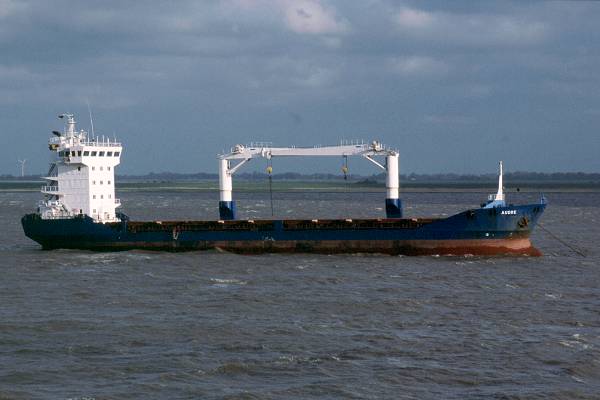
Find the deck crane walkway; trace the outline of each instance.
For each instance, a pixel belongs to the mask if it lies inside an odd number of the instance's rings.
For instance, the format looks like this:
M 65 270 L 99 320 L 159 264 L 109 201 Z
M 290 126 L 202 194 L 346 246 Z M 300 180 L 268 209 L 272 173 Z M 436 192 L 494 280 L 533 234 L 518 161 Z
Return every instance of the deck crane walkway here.
M 377 141 L 369 143 L 344 144 L 332 146 L 314 147 L 273 147 L 268 143 L 257 143 L 247 146 L 237 145 L 232 148 L 230 153 L 219 155 L 219 187 L 220 191 L 219 212 L 220 220 L 236 220 L 236 205 L 232 198 L 233 180 L 233 174 L 245 164 L 254 158 L 265 158 L 269 160 L 274 157 L 296 157 L 329 156 L 359 156 L 368 160 L 386 172 L 386 218 L 402 218 L 402 208 L 399 196 L 399 156 L 397 151 L 386 147 Z M 384 165 L 372 157 L 384 155 L 385 161 Z M 235 165 L 231 164 L 237 161 Z

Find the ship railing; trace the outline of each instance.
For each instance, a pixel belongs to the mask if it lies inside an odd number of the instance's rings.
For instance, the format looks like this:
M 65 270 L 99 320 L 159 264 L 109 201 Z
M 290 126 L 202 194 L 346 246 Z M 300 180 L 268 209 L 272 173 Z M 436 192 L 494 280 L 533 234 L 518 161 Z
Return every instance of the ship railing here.
M 119 147 L 123 144 L 121 142 L 106 140 L 96 140 L 87 138 L 83 139 L 75 137 L 70 140 L 66 139 L 63 137 L 54 137 L 49 139 L 49 144 L 58 145 L 63 144 L 70 147 L 72 146 L 81 145 L 99 147 Z
M 103 141 L 105 142 L 99 141 L 92 141 L 88 140 L 86 141 L 80 141 L 80 144 L 85 146 L 102 147 L 121 147 L 121 143 L 119 142 L 115 142 Z
M 499 196 L 498 194 L 489 194 L 488 197 L 488 201 L 493 201 L 497 200 L 504 201 L 505 199 L 505 195 L 503 194 Z
M 69 219 L 74 219 L 76 216 L 70 214 L 62 213 L 61 214 L 55 215 L 44 215 L 43 214 L 42 219 L 46 220 L 50 220 Z
M 269 142 L 260 141 L 256 142 L 250 142 L 250 144 L 245 147 L 252 148 L 272 148 L 273 146 L 273 142 Z
M 59 187 L 57 186 L 42 186 L 41 189 L 42 191 L 49 192 L 57 192 L 59 191 Z

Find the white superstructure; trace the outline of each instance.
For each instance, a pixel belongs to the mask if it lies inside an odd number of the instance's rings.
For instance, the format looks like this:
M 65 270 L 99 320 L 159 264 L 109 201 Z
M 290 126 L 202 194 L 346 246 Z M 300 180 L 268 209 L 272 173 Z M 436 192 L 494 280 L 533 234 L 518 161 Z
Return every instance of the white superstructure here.
M 39 212 L 42 219 L 70 218 L 79 215 L 87 215 L 98 222 L 114 222 L 120 220 L 116 215 L 116 208 L 120 206 L 120 200 L 115 197 L 114 180 L 115 173 L 114 169 L 119 164 L 122 151 L 121 144 L 109 138 L 95 136 L 91 138 L 85 130 L 76 131 L 76 122 L 72 114 L 61 114 L 59 118 L 66 118 L 66 124 L 64 132 L 53 131 L 54 137 L 49 140 L 49 149 L 54 153 L 48 174 L 44 178 L 49 182 L 41 188 L 46 198 L 39 204 Z

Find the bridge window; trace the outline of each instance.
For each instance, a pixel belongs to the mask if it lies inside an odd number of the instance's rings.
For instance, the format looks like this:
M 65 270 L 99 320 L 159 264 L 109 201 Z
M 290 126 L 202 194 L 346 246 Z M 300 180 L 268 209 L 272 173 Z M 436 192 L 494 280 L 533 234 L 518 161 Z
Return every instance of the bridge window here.
M 106 156 L 107 155 L 109 157 L 113 155 L 113 152 L 107 152 Z
M 82 151 L 80 150 L 78 151 L 77 152 L 77 156 L 80 157 L 82 156 Z
M 102 157 L 103 155 L 104 157 L 105 152 L 104 151 L 100 151 L 98 156 Z
M 103 195 L 100 195 L 100 198 L 103 199 L 104 198 Z
M 95 179 L 94 181 L 93 179 L 92 184 L 95 185 L 96 183 Z
M 108 165 L 107 170 L 110 171 L 111 169 L 110 165 L 109 167 Z
M 83 156 L 89 156 L 89 151 L 84 151 L 83 154 Z
M 102 179 L 100 182 L 100 185 L 104 184 L 103 183 Z
M 96 195 L 92 195 L 94 196 L 91 198 L 96 199 Z
M 91 156 L 96 156 L 97 154 L 97 152 L 96 151 L 92 151 L 91 154 Z
M 111 183 L 110 179 L 109 181 L 108 179 L 107 184 L 110 185 Z
M 103 169 L 102 165 L 101 167 L 100 165 L 100 171 L 104 170 Z
M 92 171 L 95 171 L 95 166 L 92 166 Z
M 120 155 L 120 152 L 114 152 L 114 156 L 117 157 Z

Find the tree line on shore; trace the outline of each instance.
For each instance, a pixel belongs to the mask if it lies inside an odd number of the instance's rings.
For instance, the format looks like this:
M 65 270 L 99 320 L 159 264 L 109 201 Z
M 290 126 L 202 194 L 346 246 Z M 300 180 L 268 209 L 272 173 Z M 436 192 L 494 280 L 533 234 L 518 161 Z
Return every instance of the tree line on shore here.
M 547 181 L 558 182 L 600 182 L 600 173 L 568 172 L 556 172 L 550 173 L 517 171 L 504 174 L 507 181 L 532 182 L 543 182 Z M 401 181 L 410 182 L 485 182 L 498 179 L 496 174 L 460 174 L 454 173 L 420 174 L 411 173 L 400 175 Z M 156 173 L 152 172 L 144 175 L 117 175 L 118 180 L 168 181 L 187 180 L 218 180 L 218 174 L 212 173 L 182 173 L 166 172 Z M 343 180 L 344 176 L 340 174 L 323 173 L 303 174 L 294 172 L 274 173 L 272 179 L 283 180 L 301 180 L 305 181 L 318 180 Z M 385 173 L 366 175 L 350 174 L 346 176 L 348 180 L 354 182 L 372 183 L 385 182 Z M 236 174 L 236 179 L 249 181 L 266 179 L 268 175 L 262 172 L 245 172 Z M 10 181 L 35 180 L 42 180 L 42 175 L 15 176 L 6 174 L 0 176 L 0 180 Z

